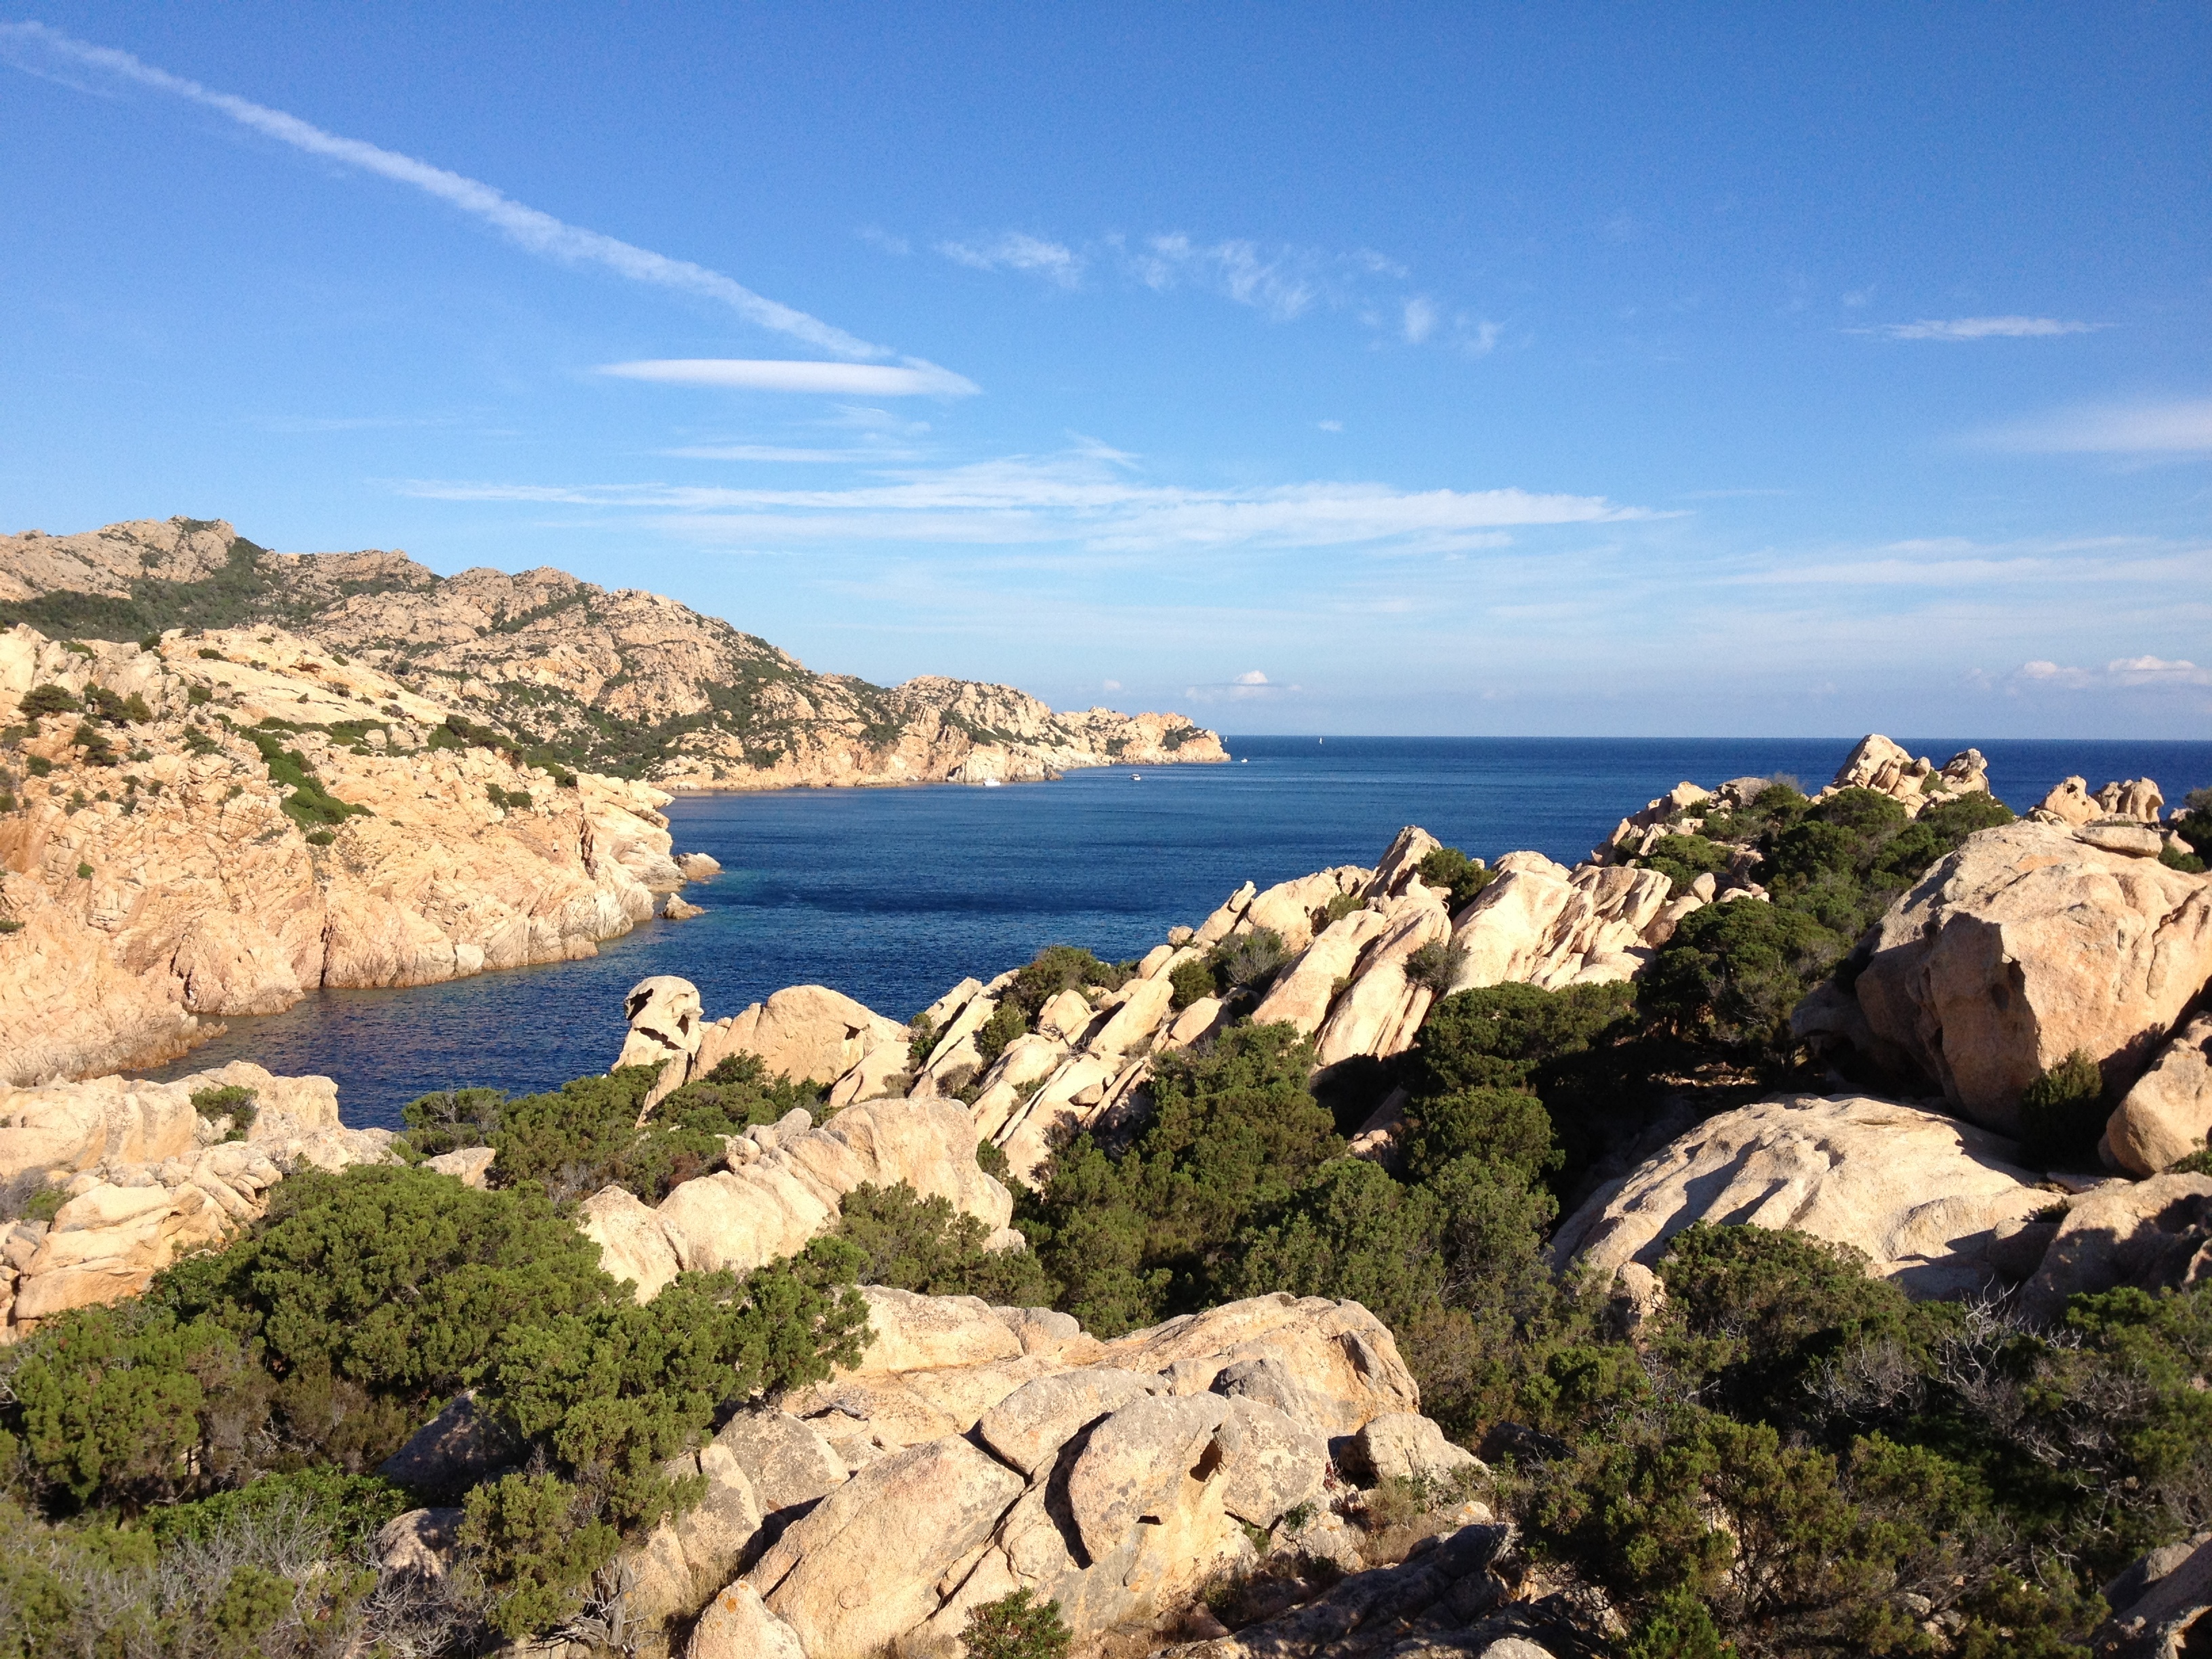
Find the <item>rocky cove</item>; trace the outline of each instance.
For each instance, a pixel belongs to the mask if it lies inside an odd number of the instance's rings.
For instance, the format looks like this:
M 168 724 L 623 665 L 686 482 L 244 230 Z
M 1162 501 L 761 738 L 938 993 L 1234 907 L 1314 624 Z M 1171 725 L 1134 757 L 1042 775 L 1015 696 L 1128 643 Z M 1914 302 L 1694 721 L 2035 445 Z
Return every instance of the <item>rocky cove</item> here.
M 0 538 L 0 611 L 83 624 L 89 639 L 51 638 L 21 620 L 0 635 L 0 718 L 8 721 L 0 802 L 0 1080 L 20 1083 L 159 1064 L 215 1034 L 205 1017 L 276 1012 L 316 988 L 409 986 L 586 955 L 650 915 L 687 914 L 678 889 L 714 863 L 672 858 L 659 780 L 684 788 L 1042 779 L 1114 757 L 1159 765 L 1224 758 L 1217 738 L 1177 716 L 1059 715 L 1007 689 L 917 681 L 878 708 L 859 683 L 810 676 L 773 648 L 651 594 L 605 595 L 549 571 L 520 590 L 489 571 L 445 583 L 399 555 L 271 556 L 216 523 L 181 520 L 112 526 L 86 536 Z M 688 748 L 730 721 L 784 733 L 775 745 L 734 739 L 708 760 Z M 229 621 L 259 613 L 247 626 L 163 626 L 173 617 Z M 732 681 L 751 701 L 723 709 Z
M 520 1100 L 477 1089 L 426 1097 L 401 1133 L 343 1129 L 329 1082 L 232 1066 L 168 1084 L 59 1081 L 0 1096 L 2 1174 L 40 1202 L 8 1238 L 11 1364 L 137 1298 L 204 1322 L 194 1266 L 343 1236 L 340 1204 L 538 1205 L 622 1291 L 573 1327 L 503 1339 L 558 1370 L 605 1329 L 705 1333 L 781 1308 L 780 1363 L 727 1350 L 724 1383 L 685 1395 L 665 1369 L 548 1395 L 498 1358 L 406 1382 L 363 1361 L 368 1395 L 397 1411 L 341 1468 L 378 1468 L 354 1626 L 389 1645 L 830 1656 L 987 1653 L 993 1630 L 1064 1628 L 1086 1653 L 1229 1655 L 1601 1653 L 1701 1628 L 1777 1653 L 1891 1630 L 1898 1650 L 1964 1651 L 2027 1631 L 2115 1653 L 2172 1652 L 2208 1605 L 2201 1299 L 2212 1292 L 2212 1055 L 2203 1018 L 2212 944 L 2203 802 L 2173 814 L 2151 781 L 2061 779 L 2023 819 L 1993 800 L 1974 750 L 1937 765 L 1869 736 L 1812 797 L 1761 776 L 1681 786 L 1644 805 L 1573 866 L 1526 850 L 1482 861 L 1407 827 L 1375 862 L 1242 888 L 1126 962 L 1065 946 L 951 987 L 910 1022 L 805 984 L 714 1018 L 690 981 L 650 975 L 632 988 L 609 1075 Z M 2139 1494 L 2061 1533 L 1999 1496 L 1954 1511 L 1974 1545 L 1852 1530 L 1943 1505 L 1948 1401 L 1983 1414 L 1978 1452 Z M 2023 1578 L 2002 1541 L 2033 1524 L 2081 1563 Z M 209 1480 L 157 1468 L 136 1478 L 192 1505 Z M 1786 1518 L 1758 1482 L 1796 1488 L 1819 1522 Z M 34 1406 L 10 1422 L 42 1489 Z M 552 1497 L 562 1519 L 531 1533 L 518 1506 Z M 283 1407 L 264 1407 L 276 1439 L 313 1442 Z M 605 1440 L 612 1409 L 649 1414 Z

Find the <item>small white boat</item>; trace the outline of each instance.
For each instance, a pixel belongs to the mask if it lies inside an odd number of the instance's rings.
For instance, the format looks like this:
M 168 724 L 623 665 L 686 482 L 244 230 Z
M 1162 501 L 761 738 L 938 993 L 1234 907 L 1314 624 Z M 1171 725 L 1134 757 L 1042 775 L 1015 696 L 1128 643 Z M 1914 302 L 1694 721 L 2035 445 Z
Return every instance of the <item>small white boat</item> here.
M 1131 781 L 1141 781 L 1141 774 L 1131 774 Z
M 995 778 L 986 778 L 982 782 L 982 787 L 988 788 L 1002 787 L 1002 781 Z

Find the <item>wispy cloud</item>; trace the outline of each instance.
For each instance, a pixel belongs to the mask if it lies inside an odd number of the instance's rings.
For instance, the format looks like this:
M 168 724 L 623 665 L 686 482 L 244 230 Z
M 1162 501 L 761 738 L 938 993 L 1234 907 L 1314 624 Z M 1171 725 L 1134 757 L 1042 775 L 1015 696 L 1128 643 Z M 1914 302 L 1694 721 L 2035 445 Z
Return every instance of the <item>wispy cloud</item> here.
M 1967 342 L 1994 338 L 2047 337 L 2095 331 L 2110 325 L 2021 315 L 1917 320 L 1845 331 L 1895 340 L 1923 340 Z
M 1425 296 L 1417 295 L 1405 301 L 1402 312 L 1402 335 L 1408 343 L 1418 344 L 1425 341 L 1434 331 L 1439 319 L 1434 302 Z
M 1302 686 L 1274 683 L 1263 671 L 1251 670 L 1221 682 L 1203 682 L 1186 687 L 1184 696 L 1200 703 L 1219 701 L 1238 702 L 1272 698 L 1300 691 Z
M 92 70 L 190 100 L 294 149 L 419 190 L 490 226 L 528 252 L 567 264 L 595 265 L 634 281 L 697 295 L 725 304 L 749 323 L 844 357 L 860 359 L 890 356 L 889 349 L 753 291 L 729 276 L 689 261 L 673 258 L 564 222 L 514 200 L 490 185 L 407 155 L 326 131 L 289 113 L 261 106 L 151 66 L 128 53 L 84 42 L 35 22 L 0 24 L 0 57 L 29 72 L 75 85 L 67 70 Z
M 749 462 L 812 464 L 877 463 L 911 458 L 904 452 L 849 448 L 814 448 L 760 445 L 733 444 L 730 445 L 696 445 L 665 450 L 658 453 L 672 459 Z
M 2014 687 L 2043 687 L 2087 690 L 2138 690 L 2146 688 L 2188 689 L 2212 686 L 2212 669 L 2202 668 L 2186 659 L 2165 659 L 2148 654 L 2110 660 L 2100 668 L 2069 666 L 2048 660 L 2032 660 L 2025 663 L 2009 678 Z
M 1008 232 L 986 242 L 972 243 L 948 240 L 937 243 L 938 252 L 957 263 L 981 270 L 1012 270 L 1036 274 L 1065 289 L 1079 288 L 1085 264 L 1085 257 L 1064 245 L 1019 232 Z
M 1152 483 L 1131 476 L 1127 455 L 1081 449 L 1047 458 L 1019 457 L 936 470 L 885 471 L 881 483 L 835 489 L 738 489 L 649 483 L 576 486 L 420 480 L 400 484 L 403 494 L 432 499 L 556 504 L 672 514 L 660 523 L 678 534 L 751 546 L 843 542 L 1050 548 L 1118 556 L 1218 551 L 1334 548 L 1382 555 L 1447 554 L 1501 545 L 1515 528 L 1619 521 L 1653 515 L 1597 497 L 1502 489 L 1405 491 L 1371 483 L 1316 482 L 1258 489 L 1201 489 Z
M 2151 538 L 2112 538 L 2085 543 L 2039 543 L 1988 547 L 1965 538 L 1934 538 L 1888 544 L 1854 557 L 1781 565 L 1719 579 L 1723 586 L 1992 589 L 2002 586 L 2183 586 L 2212 581 L 2212 547 L 2179 545 Z
M 2149 455 L 2212 453 L 2212 398 L 2077 406 L 2010 426 L 1984 430 L 1972 438 L 1978 447 L 2024 453 L 2067 453 Z
M 875 397 L 926 395 L 960 397 L 977 394 L 981 388 L 963 377 L 919 360 L 908 359 L 907 367 L 807 360 L 673 359 L 642 361 L 602 365 L 596 372 L 609 376 L 650 382 L 747 390 Z

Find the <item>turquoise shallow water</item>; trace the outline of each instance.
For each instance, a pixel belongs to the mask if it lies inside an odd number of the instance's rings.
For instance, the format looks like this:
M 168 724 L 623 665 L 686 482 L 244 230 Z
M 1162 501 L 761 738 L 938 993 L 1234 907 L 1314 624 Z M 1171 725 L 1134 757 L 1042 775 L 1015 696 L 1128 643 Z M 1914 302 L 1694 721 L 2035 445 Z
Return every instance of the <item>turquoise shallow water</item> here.
M 1228 766 L 1081 771 L 1050 785 L 792 792 L 682 797 L 669 808 L 677 849 L 709 852 L 726 866 L 719 879 L 685 890 L 707 914 L 684 922 L 653 921 L 603 946 L 597 957 L 401 991 L 320 991 L 281 1015 L 228 1020 L 229 1033 L 155 1075 L 168 1077 L 241 1058 L 283 1073 L 333 1075 L 349 1123 L 398 1125 L 399 1106 L 427 1090 L 471 1083 L 527 1091 L 605 1068 L 622 1042 L 621 995 L 647 974 L 676 973 L 698 983 L 711 1018 L 728 1014 L 788 983 L 823 982 L 903 1020 L 966 974 L 987 978 L 1054 942 L 1080 944 L 1110 959 L 1141 953 L 1177 923 L 1195 923 L 1245 878 L 1265 884 L 1337 863 L 1371 863 L 1407 823 L 1486 858 L 1527 847 L 1567 862 L 1583 856 L 1621 817 L 1683 778 L 1711 786 L 1730 776 L 1787 771 L 1817 787 L 1848 754 L 1850 739 L 1683 740 L 1231 738 Z M 1972 742 L 1989 757 L 1995 792 L 2017 809 L 2033 804 L 2062 775 L 2155 778 L 2171 799 L 2212 782 L 2212 743 L 2008 742 L 1914 738 L 1905 746 L 1940 761 Z

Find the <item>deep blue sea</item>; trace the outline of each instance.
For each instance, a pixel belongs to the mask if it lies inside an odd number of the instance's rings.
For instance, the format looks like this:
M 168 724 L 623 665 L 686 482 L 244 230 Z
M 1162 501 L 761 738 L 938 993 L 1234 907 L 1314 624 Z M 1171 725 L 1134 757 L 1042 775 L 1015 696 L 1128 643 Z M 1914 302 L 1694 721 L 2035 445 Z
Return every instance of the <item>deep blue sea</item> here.
M 1412 823 L 1485 859 L 1522 847 L 1572 863 L 1653 796 L 1686 778 L 1710 787 L 1732 776 L 1787 772 L 1817 788 L 1848 755 L 1851 739 L 1272 738 L 1229 738 L 1229 765 L 1079 771 L 1048 785 L 793 791 L 679 797 L 669 808 L 677 850 L 709 852 L 726 866 L 717 880 L 685 890 L 707 914 L 682 922 L 650 921 L 587 959 L 403 990 L 321 991 L 277 1016 L 230 1018 L 228 1033 L 155 1075 L 169 1077 L 243 1058 L 279 1073 L 332 1075 L 349 1124 L 398 1126 L 400 1105 L 430 1089 L 481 1083 L 525 1092 L 605 1069 L 621 1045 L 623 993 L 648 974 L 679 974 L 699 985 L 710 1018 L 724 1017 L 789 983 L 823 982 L 903 1020 L 967 974 L 987 979 L 1054 942 L 1083 945 L 1109 960 L 1141 954 L 1178 923 L 1195 924 L 1246 878 L 1266 884 L 1334 864 L 1374 862 L 1401 825 Z M 1938 763 L 1972 743 L 1989 757 L 1994 791 L 2018 811 L 2033 805 L 2062 776 L 2156 779 L 2171 801 L 2212 782 L 2212 743 L 2025 741 L 1899 738 Z

